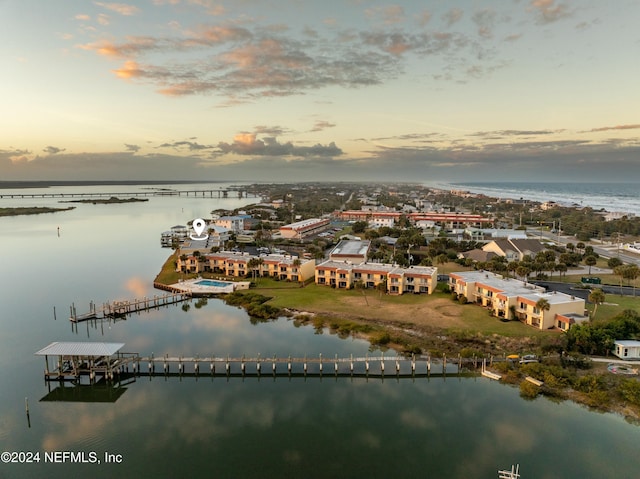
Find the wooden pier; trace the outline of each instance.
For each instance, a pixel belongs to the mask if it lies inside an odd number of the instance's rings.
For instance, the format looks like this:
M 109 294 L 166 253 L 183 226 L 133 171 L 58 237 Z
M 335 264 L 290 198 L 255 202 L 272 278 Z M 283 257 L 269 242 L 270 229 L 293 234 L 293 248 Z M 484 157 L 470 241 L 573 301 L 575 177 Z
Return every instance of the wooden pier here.
M 263 376 L 314 377 L 330 376 L 365 377 L 389 377 L 402 378 L 459 375 L 465 371 L 473 372 L 477 362 L 463 359 L 447 363 L 445 357 L 432 360 L 429 356 L 414 357 L 392 356 L 336 357 L 326 358 L 321 355 L 314 357 L 218 357 L 214 355 L 205 357 L 155 356 L 142 357 L 137 353 L 123 353 L 118 350 L 124 345 L 107 343 L 115 352 L 111 355 L 93 353 L 75 354 L 76 345 L 85 343 L 54 343 L 35 354 L 46 357 L 45 381 L 80 381 L 80 377 L 87 376 L 93 382 L 99 377 L 111 381 L 117 381 L 135 377 L 174 376 L 196 376 L 259 377 Z M 48 355 L 58 356 L 54 368 L 50 368 Z M 66 349 L 60 349 L 59 344 L 66 345 Z M 99 345 L 104 343 L 86 343 Z
M 86 313 L 78 314 L 74 303 L 70 307 L 70 321 L 76 323 L 91 320 L 110 319 L 122 317 L 132 313 L 166 306 L 184 301 L 191 298 L 190 294 L 186 292 L 177 292 L 173 291 L 162 295 L 156 295 L 139 299 L 120 301 L 115 301 L 103 303 L 102 307 L 98 308 L 92 300 L 89 305 L 89 311 Z
M 126 192 L 89 192 L 67 193 L 0 193 L 0 199 L 9 198 L 94 198 L 131 197 L 179 196 L 209 198 L 228 198 L 230 194 L 235 195 L 239 198 L 256 198 L 260 197 L 258 194 L 242 190 L 230 189 L 207 189 L 205 190 L 161 190 Z

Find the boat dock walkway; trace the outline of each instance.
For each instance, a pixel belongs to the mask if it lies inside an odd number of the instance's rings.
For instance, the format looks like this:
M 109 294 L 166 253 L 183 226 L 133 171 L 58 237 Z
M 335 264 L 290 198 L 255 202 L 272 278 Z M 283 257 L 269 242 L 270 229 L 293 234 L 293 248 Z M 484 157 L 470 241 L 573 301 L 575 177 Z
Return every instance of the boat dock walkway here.
M 79 380 L 81 376 L 88 376 L 92 382 L 100 375 L 108 380 L 122 380 L 130 377 L 177 376 L 194 376 L 205 375 L 238 377 L 242 376 L 257 377 L 265 375 L 298 377 L 329 375 L 359 377 L 420 377 L 458 375 L 463 371 L 474 371 L 478 366 L 478 362 L 472 359 L 459 358 L 453 361 L 447 361 L 446 357 L 434 359 L 430 357 L 405 357 L 399 356 L 324 358 L 321 354 L 317 357 L 218 357 L 214 356 L 204 357 L 151 356 L 142 357 L 136 353 L 125 353 L 119 352 L 112 358 L 100 357 L 59 356 L 56 368 L 50 370 L 48 358 L 46 363 L 45 379 L 49 381 Z
M 191 298 L 191 293 L 184 291 L 177 292 L 173 291 L 168 293 L 151 297 L 146 297 L 139 299 L 120 301 L 115 301 L 103 303 L 102 307 L 98 308 L 92 300 L 89 305 L 89 311 L 78 315 L 75 304 L 70 305 L 70 321 L 77 323 L 92 320 L 111 319 L 121 317 L 133 313 L 166 306 L 184 301 Z

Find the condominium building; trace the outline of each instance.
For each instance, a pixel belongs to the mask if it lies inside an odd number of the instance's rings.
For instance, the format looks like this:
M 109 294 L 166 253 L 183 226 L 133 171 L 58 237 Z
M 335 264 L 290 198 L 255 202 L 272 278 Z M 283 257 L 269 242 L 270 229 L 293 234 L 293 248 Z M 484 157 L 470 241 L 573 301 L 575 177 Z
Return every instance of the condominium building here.
M 425 212 L 421 212 L 405 213 L 397 211 L 391 211 L 346 210 L 348 211 L 336 212 L 334 215 L 340 219 L 351 221 L 365 221 L 371 224 L 382 224 L 386 226 L 397 222 L 401 215 L 405 215 L 414 225 L 420 222 L 427 222 L 426 224 L 455 229 L 471 226 L 481 226 L 494 222 L 490 219 L 477 214 L 458 213 L 454 212 L 447 213 Z
M 214 225 L 225 228 L 232 232 L 237 233 L 247 229 L 245 225 L 245 221 L 251 220 L 251 215 L 237 215 L 235 216 L 223 216 L 213 219 L 212 222 Z
M 348 261 L 356 264 L 365 262 L 372 242 L 368 240 L 341 240 L 329 254 L 329 259 L 337 261 Z
M 283 238 L 301 238 L 321 231 L 329 225 L 330 220 L 325 218 L 312 218 L 281 226 L 279 229 L 280 233 Z
M 542 330 L 557 327 L 564 330 L 569 328 L 564 326 L 569 321 L 578 322 L 577 318 L 585 318 L 585 300 L 559 292 L 546 292 L 544 288 L 515 279 L 507 278 L 493 273 L 481 271 L 450 273 L 450 287 L 453 292 L 466 297 L 467 301 L 479 304 L 491 310 L 495 316 L 521 320 L 527 324 Z M 540 307 L 545 303 L 549 308 Z M 547 301 L 540 302 L 541 298 Z
M 192 254 L 179 256 L 176 267 L 177 272 L 193 273 L 210 272 L 235 277 L 247 277 L 254 274 L 259 277 L 271 277 L 283 280 L 298 282 L 302 282 L 314 277 L 315 259 L 301 259 L 288 255 L 273 254 L 258 256 L 250 255 L 246 253 L 222 252 L 215 253 L 203 253 L 199 255 Z M 256 264 L 250 263 L 252 259 L 257 260 Z
M 437 268 L 416 266 L 406 268 L 391 264 L 371 263 L 361 263 L 357 264 L 343 261 L 328 260 L 315 267 L 315 280 L 316 284 L 329 286 L 342 289 L 350 289 L 355 287 L 357 282 L 361 282 L 365 288 L 376 288 L 382 284 L 385 291 L 392 294 L 417 293 L 423 293 L 432 294 L 437 283 Z

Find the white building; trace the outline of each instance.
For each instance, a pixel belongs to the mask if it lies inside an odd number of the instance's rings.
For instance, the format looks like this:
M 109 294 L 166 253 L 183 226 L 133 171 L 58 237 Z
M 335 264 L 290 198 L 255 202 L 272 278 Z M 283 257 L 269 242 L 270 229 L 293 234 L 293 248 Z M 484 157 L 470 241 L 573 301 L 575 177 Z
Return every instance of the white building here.
M 618 357 L 622 359 L 640 359 L 640 341 L 634 340 L 616 340 L 614 343 L 614 348 L 613 353 Z

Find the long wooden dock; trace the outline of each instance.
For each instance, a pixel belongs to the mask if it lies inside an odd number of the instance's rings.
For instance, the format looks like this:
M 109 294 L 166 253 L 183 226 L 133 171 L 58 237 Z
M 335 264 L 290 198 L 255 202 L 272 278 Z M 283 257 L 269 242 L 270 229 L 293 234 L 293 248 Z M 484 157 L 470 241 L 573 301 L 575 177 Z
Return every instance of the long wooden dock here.
M 9 198 L 100 198 L 123 197 L 143 197 L 166 196 L 180 196 L 210 198 L 228 198 L 230 194 L 234 194 L 239 198 L 248 198 L 252 197 L 256 198 L 260 197 L 258 194 L 242 190 L 228 189 L 206 189 L 204 190 L 158 190 L 146 191 L 124 192 L 85 192 L 53 193 L 6 193 L 0 192 L 0 199 Z
M 486 368 L 486 359 L 457 357 L 448 359 L 445 355 L 434 359 L 429 355 L 412 356 L 393 355 L 366 356 L 328 357 L 322 355 L 297 357 L 275 355 L 271 357 L 255 356 L 223 357 L 212 354 L 208 356 L 172 356 L 168 354 L 158 357 L 153 354 L 144 357 L 134 352 L 120 352 L 125 343 L 87 342 L 53 342 L 34 354 L 45 358 L 45 380 L 72 381 L 81 384 L 81 378 L 87 376 L 92 383 L 99 379 L 110 381 L 125 379 L 142 375 L 148 376 L 176 374 L 197 376 L 201 374 L 230 376 L 293 375 L 301 376 L 331 374 L 337 376 L 378 376 L 413 377 L 439 374 L 443 376 Z M 49 358 L 55 360 L 51 368 Z
M 174 292 L 136 299 L 121 301 L 114 301 L 103 303 L 102 307 L 98 307 L 92 300 L 89 305 L 89 312 L 78 314 L 74 303 L 70 307 L 70 321 L 76 323 L 90 320 L 111 319 L 125 316 L 132 313 L 166 306 L 184 301 L 191 298 L 190 294 L 186 292 Z
M 155 356 L 142 357 L 136 353 L 124 353 L 118 352 L 116 356 L 99 362 L 99 368 L 95 367 L 93 361 L 79 360 L 73 357 L 59 357 L 58 368 L 51 371 L 47 365 L 45 380 L 79 380 L 81 376 L 89 375 L 91 381 L 101 376 L 108 380 L 118 380 L 139 376 L 145 377 L 164 376 L 217 376 L 240 377 L 281 376 L 299 377 L 328 375 L 358 377 L 396 377 L 401 378 L 458 375 L 465 371 L 474 372 L 479 365 L 476 358 L 459 358 L 449 362 L 446 357 L 433 359 L 428 356 L 415 357 L 391 356 L 337 357 L 327 358 L 320 355 L 316 357 L 220 357 L 212 355 L 207 357 Z

